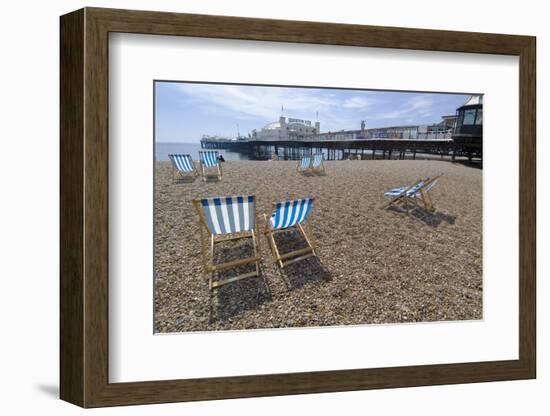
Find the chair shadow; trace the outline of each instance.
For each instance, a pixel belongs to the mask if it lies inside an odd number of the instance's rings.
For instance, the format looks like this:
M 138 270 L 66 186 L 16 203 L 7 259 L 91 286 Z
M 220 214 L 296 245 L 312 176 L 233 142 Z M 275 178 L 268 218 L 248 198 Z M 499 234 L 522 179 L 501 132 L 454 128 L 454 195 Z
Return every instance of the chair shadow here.
M 209 183 L 219 182 L 222 180 L 216 175 L 206 175 L 204 178 L 204 182 Z
M 289 264 L 282 269 L 281 273 L 289 291 L 291 291 L 302 287 L 310 283 L 322 283 L 332 281 L 332 275 L 322 263 L 319 258 L 315 256 Z
M 407 206 L 407 208 L 412 208 L 408 215 L 413 218 L 419 220 L 429 226 L 436 228 L 440 226 L 444 222 L 445 222 L 451 225 L 455 224 L 456 220 L 456 216 L 454 216 L 441 212 L 437 211 L 433 213 L 427 211 L 419 207 L 415 206 Z M 407 209 L 398 207 L 393 205 L 389 207 L 388 206 L 388 210 L 402 214 L 407 214 Z
M 436 228 L 444 222 L 445 222 L 451 225 L 455 224 L 456 220 L 456 216 L 449 215 L 445 213 L 441 212 L 437 212 L 431 213 L 420 209 L 416 209 L 411 212 L 411 216 L 419 220 L 432 227 Z
M 268 282 L 262 274 L 262 267 L 260 267 L 260 276 L 256 277 L 250 277 L 232 282 L 226 284 L 218 287 L 211 295 L 210 304 L 210 321 L 223 321 L 247 311 L 255 309 L 262 304 L 272 300 L 272 294 Z M 216 263 L 224 262 L 234 260 L 239 258 L 243 259 L 253 256 L 253 246 L 250 239 L 246 239 L 238 242 L 227 242 L 217 248 L 216 255 Z M 249 264 L 218 272 L 216 280 L 222 281 L 235 276 L 255 270 L 255 263 Z
M 321 262 L 318 257 L 311 257 L 287 265 L 280 271 L 288 290 L 293 290 L 301 287 L 310 282 L 322 282 L 331 280 L 331 275 Z M 307 247 L 307 243 L 301 234 L 294 230 L 280 233 L 274 236 L 278 249 L 281 254 L 287 253 Z
M 197 180 L 197 176 L 189 176 L 191 177 L 181 178 L 175 179 L 174 183 L 177 185 L 180 184 L 186 184 L 193 183 Z
M 268 283 L 264 276 L 261 273 L 259 277 L 251 277 L 226 284 L 216 289 L 210 298 L 211 309 L 210 318 L 211 322 L 216 321 L 226 321 L 231 318 L 250 310 L 254 310 L 264 303 L 272 301 L 272 293 Z

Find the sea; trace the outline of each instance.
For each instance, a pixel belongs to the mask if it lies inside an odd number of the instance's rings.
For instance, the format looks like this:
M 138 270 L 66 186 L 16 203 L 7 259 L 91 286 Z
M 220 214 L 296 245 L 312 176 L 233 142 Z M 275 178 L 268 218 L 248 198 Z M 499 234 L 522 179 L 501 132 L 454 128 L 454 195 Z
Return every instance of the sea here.
M 186 143 L 164 142 L 157 142 L 155 145 L 155 161 L 169 161 L 168 155 L 177 153 L 190 154 L 193 160 L 197 160 L 200 158 L 198 153 L 201 148 L 199 143 Z M 225 160 L 249 160 L 246 154 L 243 154 L 222 149 L 216 149 L 223 156 Z

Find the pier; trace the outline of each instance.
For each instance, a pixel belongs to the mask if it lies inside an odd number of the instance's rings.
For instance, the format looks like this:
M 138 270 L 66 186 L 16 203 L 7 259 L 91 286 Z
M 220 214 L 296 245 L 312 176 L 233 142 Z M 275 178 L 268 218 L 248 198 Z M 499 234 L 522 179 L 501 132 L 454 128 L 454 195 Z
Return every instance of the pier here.
M 327 160 L 344 160 L 349 158 L 366 160 L 371 159 L 402 159 L 409 158 L 416 159 L 417 154 L 430 154 L 453 159 L 457 156 L 474 157 L 482 157 L 477 152 L 457 146 L 452 138 L 438 139 L 391 139 L 383 138 L 344 140 L 318 140 L 305 138 L 298 140 L 241 140 L 219 139 L 201 139 L 201 149 L 223 149 L 234 152 L 245 154 L 252 160 L 269 160 L 275 152 L 280 159 L 287 160 L 296 160 L 305 155 L 317 152 L 322 152 Z

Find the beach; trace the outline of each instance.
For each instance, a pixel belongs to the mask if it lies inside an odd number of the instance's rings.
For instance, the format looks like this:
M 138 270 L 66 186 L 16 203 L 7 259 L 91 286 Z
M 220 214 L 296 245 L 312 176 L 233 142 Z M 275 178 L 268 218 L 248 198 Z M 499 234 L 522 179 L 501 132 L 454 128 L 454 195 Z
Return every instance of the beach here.
M 154 332 L 173 332 L 402 323 L 482 319 L 482 170 L 449 161 L 425 160 L 373 160 L 369 161 L 325 161 L 326 175 L 301 176 L 296 174 L 296 161 L 228 161 L 222 164 L 224 177 L 219 181 L 203 182 L 200 177 L 191 183 L 173 183 L 170 162 L 155 162 Z M 260 233 L 261 268 L 263 276 L 230 283 L 211 292 L 203 274 L 200 255 L 199 218 L 191 203 L 194 198 L 255 194 L 260 231 L 264 229 L 263 213 L 270 214 L 273 202 L 305 197 L 315 197 L 313 209 L 306 223 L 308 234 L 315 240 L 318 256 L 294 263 L 280 270 L 273 261 L 267 238 Z M 417 212 L 410 215 L 391 209 L 380 209 L 385 202 L 384 191 L 398 186 L 409 185 L 422 177 L 443 175 L 430 193 L 437 210 L 433 215 Z M 216 260 L 223 261 L 251 255 L 252 245 L 237 241 L 224 246 Z M 280 240 L 285 249 L 301 243 L 297 237 Z

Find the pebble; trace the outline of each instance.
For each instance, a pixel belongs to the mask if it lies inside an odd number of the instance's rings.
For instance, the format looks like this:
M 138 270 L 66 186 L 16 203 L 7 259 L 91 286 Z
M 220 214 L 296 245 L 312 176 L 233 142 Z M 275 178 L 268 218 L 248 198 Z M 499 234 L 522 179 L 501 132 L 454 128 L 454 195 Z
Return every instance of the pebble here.
M 380 161 L 346 162 L 326 162 L 327 176 L 300 177 L 295 174 L 295 162 L 226 161 L 221 182 L 172 184 L 169 162 L 156 162 L 155 238 L 155 332 L 175 332 L 393 323 L 417 321 L 466 320 L 482 319 L 482 241 L 481 228 L 482 210 L 481 195 L 482 171 L 443 161 Z M 211 295 L 202 270 L 198 220 L 191 202 L 192 198 L 239 194 L 256 194 L 257 214 L 269 213 L 272 202 L 302 196 L 317 197 L 309 222 L 309 233 L 317 242 L 319 257 L 290 265 L 281 272 L 272 261 L 268 240 L 261 233 L 262 277 L 227 284 Z M 377 208 L 384 202 L 383 190 L 412 182 L 415 178 L 444 173 L 432 196 L 441 215 L 426 219 Z M 252 246 L 238 241 L 217 252 L 217 260 L 228 260 L 251 252 Z M 295 234 L 279 238 L 281 251 L 303 247 L 303 242 Z

